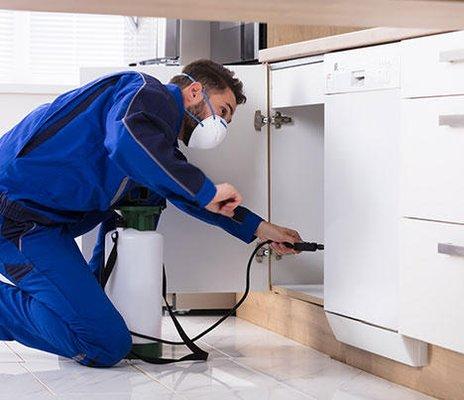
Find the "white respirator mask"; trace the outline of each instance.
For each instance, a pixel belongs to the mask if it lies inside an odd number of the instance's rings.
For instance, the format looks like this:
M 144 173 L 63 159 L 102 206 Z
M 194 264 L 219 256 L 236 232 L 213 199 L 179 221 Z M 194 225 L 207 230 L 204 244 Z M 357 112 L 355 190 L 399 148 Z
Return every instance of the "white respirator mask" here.
M 187 145 L 189 148 L 206 149 L 210 149 L 219 145 L 224 139 L 227 133 L 227 122 L 220 116 L 216 115 L 210 103 L 207 93 L 203 90 L 204 99 L 210 109 L 212 115 L 202 120 L 188 110 L 184 110 L 191 118 L 197 122 L 197 126 L 193 130 Z M 180 74 L 188 77 L 193 83 L 196 82 L 192 77 L 187 74 L 184 73 Z

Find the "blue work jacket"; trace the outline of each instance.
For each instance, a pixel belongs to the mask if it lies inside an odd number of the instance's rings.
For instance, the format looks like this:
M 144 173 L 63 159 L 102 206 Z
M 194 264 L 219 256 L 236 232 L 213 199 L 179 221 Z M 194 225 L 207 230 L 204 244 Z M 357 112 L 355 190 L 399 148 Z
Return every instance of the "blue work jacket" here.
M 127 71 L 106 76 L 57 97 L 53 102 L 40 106 L 28 115 L 0 139 L 0 213 L 11 219 L 20 221 L 25 219 L 44 224 L 64 224 L 78 237 L 114 215 L 113 209 L 132 192 L 146 187 L 150 193 L 151 204 L 163 204 L 166 199 L 180 209 L 203 221 L 218 226 L 247 243 L 255 239 L 254 233 L 262 218 L 244 207 L 238 207 L 233 219 L 211 212 L 204 208 L 214 197 L 216 189 L 212 181 L 197 167 L 189 163 L 179 149 L 177 142 L 184 114 L 183 98 L 179 87 L 172 84 L 164 85 L 152 76 L 133 71 Z

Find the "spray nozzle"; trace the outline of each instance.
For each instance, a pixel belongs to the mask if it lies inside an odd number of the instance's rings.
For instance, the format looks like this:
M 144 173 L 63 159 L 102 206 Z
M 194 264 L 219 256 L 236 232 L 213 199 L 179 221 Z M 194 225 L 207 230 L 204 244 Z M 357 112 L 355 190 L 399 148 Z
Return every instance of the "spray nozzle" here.
M 282 243 L 288 248 L 291 248 L 297 251 L 305 251 L 314 252 L 318 250 L 324 250 L 324 246 L 325 245 L 314 242 L 301 242 L 293 243 L 286 242 Z

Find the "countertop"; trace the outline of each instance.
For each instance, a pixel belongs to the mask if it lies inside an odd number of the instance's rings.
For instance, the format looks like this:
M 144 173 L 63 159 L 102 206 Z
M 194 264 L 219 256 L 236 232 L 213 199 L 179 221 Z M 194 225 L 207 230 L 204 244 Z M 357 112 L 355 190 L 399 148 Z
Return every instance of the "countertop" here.
M 264 22 L 282 24 L 333 26 L 358 26 L 367 27 L 390 26 L 400 27 L 456 30 L 464 28 L 464 2 L 459 0 L 285 0 L 231 0 L 219 2 L 212 0 L 107 0 L 103 1 L 87 0 L 0 0 L 0 9 L 14 9 L 18 10 L 102 14 L 149 16 L 191 20 Z
M 394 28 L 381 27 L 368 29 L 306 41 L 280 46 L 273 47 L 259 51 L 259 62 L 271 62 L 280 61 L 322 54 L 334 51 L 397 41 L 404 39 L 417 37 L 446 32 L 443 30 L 420 29 Z

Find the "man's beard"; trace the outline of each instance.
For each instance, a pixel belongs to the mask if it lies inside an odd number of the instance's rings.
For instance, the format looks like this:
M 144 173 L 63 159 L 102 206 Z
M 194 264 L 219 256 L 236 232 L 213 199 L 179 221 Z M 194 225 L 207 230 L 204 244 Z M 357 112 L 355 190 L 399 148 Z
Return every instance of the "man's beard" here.
M 182 139 L 183 143 L 187 146 L 192 134 L 194 130 L 198 124 L 195 120 L 186 113 L 185 112 L 183 120 L 183 130 Z M 202 102 L 195 106 L 189 107 L 186 109 L 193 114 L 199 119 L 202 119 L 201 115 L 203 114 L 204 102 Z

